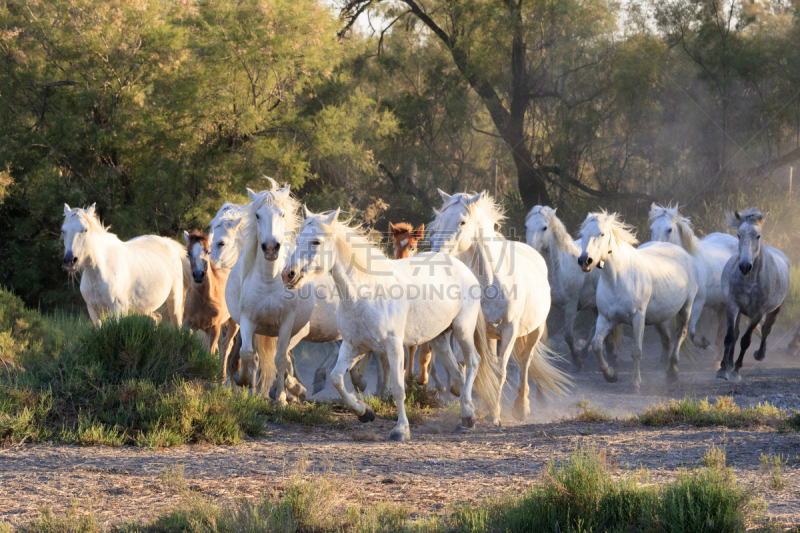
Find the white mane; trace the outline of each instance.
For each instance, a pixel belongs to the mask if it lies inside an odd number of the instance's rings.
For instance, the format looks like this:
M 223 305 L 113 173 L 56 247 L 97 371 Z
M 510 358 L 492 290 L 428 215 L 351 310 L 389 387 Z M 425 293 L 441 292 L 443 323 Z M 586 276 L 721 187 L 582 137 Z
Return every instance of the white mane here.
M 239 210 L 236 215 L 241 215 L 244 225 L 241 235 L 243 246 L 244 260 L 242 276 L 243 281 L 254 267 L 259 251 L 258 233 L 256 213 L 262 206 L 278 206 L 285 214 L 286 232 L 295 233 L 300 225 L 301 219 L 299 214 L 300 202 L 293 197 L 288 187 L 280 188 L 275 180 L 265 176 L 265 179 L 269 180 L 271 188 L 260 192 L 252 202 Z
M 69 213 L 64 213 L 65 223 L 73 218 L 77 218 L 85 222 L 88 227 L 88 233 L 109 233 L 110 226 L 105 226 L 100 220 L 95 211 L 95 204 L 86 209 L 78 208 L 72 208 Z
M 478 200 L 472 203 L 466 201 L 478 193 L 469 193 L 467 192 L 455 194 L 439 209 L 434 211 L 436 218 L 432 225 L 431 231 L 435 232 L 438 227 L 440 215 L 449 208 L 459 203 L 466 208 L 470 216 L 475 216 L 482 220 L 491 223 L 494 229 L 498 229 L 505 219 L 503 207 L 494 198 L 484 191 L 480 196 Z
M 548 227 L 551 232 L 550 243 L 558 249 L 564 252 L 575 255 L 577 246 L 575 244 L 573 239 L 567 231 L 565 226 L 556 215 L 556 210 L 548 206 L 537 205 L 532 208 L 527 215 L 525 221 L 526 223 L 532 216 L 539 215 L 543 216 L 548 222 Z
M 238 212 L 243 206 L 239 204 L 236 204 L 226 201 L 209 224 L 211 230 L 222 225 L 223 221 L 238 219 Z
M 727 214 L 727 218 L 728 226 L 732 229 L 738 229 L 742 224 L 747 223 L 760 226 L 766 217 L 768 212 L 761 212 L 757 207 L 753 207 L 743 212 L 736 211 Z
M 680 215 L 678 203 L 674 207 L 671 203 L 666 207 L 653 203 L 650 210 L 648 222 L 653 223 L 657 218 L 666 217 L 677 227 L 681 241 L 685 250 L 692 255 L 696 252 L 698 244 L 698 240 L 694 233 L 693 227 L 690 218 Z
M 581 226 L 581 230 L 585 228 L 591 223 L 596 221 L 600 225 L 607 229 L 618 243 L 625 243 L 634 246 L 639 242 L 633 232 L 633 227 L 618 219 L 617 213 L 608 214 L 604 209 L 603 211 L 588 214 Z

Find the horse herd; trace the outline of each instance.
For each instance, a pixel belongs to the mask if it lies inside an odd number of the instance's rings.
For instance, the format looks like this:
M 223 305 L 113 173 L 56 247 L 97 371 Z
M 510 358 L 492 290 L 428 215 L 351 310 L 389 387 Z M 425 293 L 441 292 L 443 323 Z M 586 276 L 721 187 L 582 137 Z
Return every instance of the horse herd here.
M 639 391 L 644 326 L 653 324 L 660 335 L 668 381 L 677 378 L 680 349 L 687 334 L 694 344 L 704 348 L 712 344 L 695 329 L 704 307 L 720 317 L 719 345 L 726 324 L 720 378 L 737 380 L 754 329 L 761 323 L 761 345 L 754 357 L 763 359 L 768 335 L 789 289 L 789 261 L 782 252 L 763 243 L 760 229 L 767 214 L 755 209 L 730 215 L 730 224 L 739 238 L 716 232 L 700 240 L 677 208 L 653 206 L 650 215 L 652 241 L 639 246 L 631 230 L 615 213 L 590 213 L 580 228 L 580 239 L 574 241 L 552 208 L 536 205 L 526 217 L 526 244 L 504 239 L 497 231 L 504 218 L 501 207 L 487 192 L 450 194 L 439 191 L 443 202 L 428 230 L 431 252 L 416 252 L 426 228 L 390 224 L 395 260 L 388 259 L 367 231 L 340 218 L 340 210 L 316 215 L 300 204 L 289 189 L 269 178 L 270 188 L 259 193 L 248 189 L 250 204 L 240 206 L 226 202 L 211 222 L 209 234 L 184 232 L 186 247 L 161 236 L 142 236 L 123 242 L 105 228 L 92 206 L 87 209 L 64 207 L 64 268 L 73 275 L 81 272 L 80 288 L 92 320 L 134 312 L 159 317 L 157 310 L 165 307 L 168 320 L 205 332 L 208 351 L 220 350 L 224 383 L 272 395 L 278 403 L 305 398 L 306 390 L 298 379 L 291 351 L 300 341 L 342 344 L 328 374 L 345 405 L 364 423 L 375 419 L 371 407 L 345 387 L 345 373 L 361 392 L 369 353 L 378 360 L 379 387 L 389 391 L 397 404 L 398 420 L 388 438 L 399 442 L 411 437 L 404 406 L 405 382 L 413 378 L 414 356 L 418 351 L 421 385 L 430 375 L 440 390 L 447 388 L 436 372 L 435 357 L 447 371 L 447 384 L 460 403 L 460 430 L 470 430 L 476 421 L 473 390 L 493 422 L 499 425 L 508 364 L 513 354 L 522 375 L 512 413 L 520 421 L 530 413 L 528 376 L 542 396 L 562 395 L 570 385 L 569 376 L 554 365 L 554 355 L 543 342 L 551 306 L 559 307 L 565 314 L 565 336 L 575 372 L 583 367 L 590 345 L 607 382 L 617 382 L 616 352 L 619 324 L 633 326 L 634 391 Z M 591 341 L 581 350 L 574 337 L 575 317 L 580 309 L 592 309 L 598 316 Z M 750 319 L 735 364 L 732 360 L 742 314 Z M 322 381 L 329 370 L 322 366 Z

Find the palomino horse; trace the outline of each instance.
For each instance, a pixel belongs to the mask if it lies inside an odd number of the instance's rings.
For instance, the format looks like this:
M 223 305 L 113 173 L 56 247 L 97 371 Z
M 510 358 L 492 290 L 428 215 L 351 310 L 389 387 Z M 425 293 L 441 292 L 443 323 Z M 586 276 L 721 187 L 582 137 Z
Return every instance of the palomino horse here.
M 726 263 L 736 252 L 738 246 L 737 239 L 729 234 L 719 233 L 712 233 L 699 240 L 695 235 L 690 220 L 679 213 L 677 205 L 665 207 L 653 203 L 649 214 L 651 241 L 669 242 L 682 247 L 692 256 L 697 267 L 698 283 L 698 292 L 693 308 L 689 328 L 691 342 L 701 348 L 706 348 L 711 344 L 706 338 L 695 333 L 696 327 L 704 307 L 717 314 L 718 322 L 717 345 L 721 347 L 722 343 L 727 303 L 722 286 L 722 272 Z
M 226 362 L 235 336 L 240 328 L 230 316 L 225 300 L 225 288 L 230 270 L 219 268 L 210 260 L 209 237 L 202 232 L 195 230 L 190 233 L 184 232 L 192 274 L 193 281 L 186 295 L 184 311 L 184 325 L 203 331 L 206 337 L 206 349 L 213 354 L 219 352 L 218 341 L 223 326 L 228 326 L 223 340 L 221 357 L 222 363 L 223 381 L 228 382 Z
M 280 273 L 291 252 L 291 236 L 300 224 L 298 201 L 292 196 L 288 185 L 280 189 L 275 181 L 270 179 L 271 189 L 256 193 L 248 189 L 251 202 L 241 210 L 244 226 L 241 241 L 243 245 L 242 252 L 232 270 L 226 289 L 226 297 L 231 315 L 241 328 L 242 344 L 240 355 L 242 362 L 241 369 L 233 378 L 239 386 L 248 384 L 254 364 L 253 335 L 258 334 L 278 338 L 274 360 L 278 375 L 286 378 L 277 380 L 275 399 L 280 404 L 286 404 L 286 382 L 292 382 L 289 352 L 301 340 L 319 343 L 334 341 L 340 338 L 336 321 L 339 298 L 330 276 L 323 276 L 316 283 L 298 291 L 288 291 L 280 278 Z M 297 382 L 290 392 L 302 399 L 306 393 L 293 390 L 303 386 Z M 265 376 L 261 376 L 272 382 L 273 375 Z
M 462 393 L 460 397 L 462 427 L 469 428 L 475 424 L 475 414 L 471 399 L 472 385 L 485 405 L 493 405 L 498 401 L 500 389 L 493 365 L 494 359 L 486 344 L 484 323 L 478 298 L 480 287 L 476 278 L 465 265 L 441 254 L 425 253 L 406 259 L 390 261 L 368 240 L 361 228 L 350 228 L 338 221 L 339 209 L 327 215 L 315 215 L 303 208 L 304 220 L 297 238 L 297 247 L 282 274 L 286 286 L 297 291 L 330 272 L 342 296 L 338 317 L 339 330 L 343 339 L 336 366 L 331 375 L 331 380 L 347 406 L 363 422 L 374 421 L 375 414 L 369 406 L 349 393 L 344 386 L 344 374 L 363 353 L 372 351 L 385 355 L 389 362 L 391 391 L 397 406 L 398 420 L 388 439 L 395 441 L 410 439 L 409 423 L 404 409 L 405 391 L 403 375 L 404 346 L 429 342 L 457 382 Z M 446 337 L 449 329 L 461 347 L 466 362 L 466 378 L 462 377 Z
M 172 240 L 158 236 L 141 236 L 124 242 L 105 228 L 95 213 L 95 203 L 87 209 L 71 208 L 65 203 L 64 210 L 65 219 L 61 229 L 65 250 L 63 266 L 71 274 L 82 272 L 80 290 L 87 306 L 90 317 L 97 325 L 107 313 L 118 316 L 133 312 L 158 317 L 156 310 L 165 304 L 168 317 L 175 324 L 182 325 L 184 293 L 189 284 L 189 262 L 182 245 Z
M 766 341 L 788 292 L 789 286 L 790 264 L 785 254 L 776 248 L 763 244 L 762 226 L 768 212 L 762 213 L 758 208 L 752 208 L 742 213 L 735 211 L 729 218 L 729 226 L 737 231 L 739 240 L 738 251 L 725 265 L 722 276 L 722 285 L 727 301 L 727 331 L 724 343 L 724 355 L 717 377 L 725 380 L 739 381 L 744 354 L 749 347 L 753 331 L 765 316 L 760 347 L 753 356 L 758 361 L 764 360 L 766 350 Z M 735 344 L 739 334 L 739 320 L 741 315 L 749 316 L 750 322 L 741 340 L 740 353 L 734 367 L 733 360 Z
M 569 378 L 551 363 L 549 351 L 542 342 L 546 329 L 546 320 L 550 307 L 550 293 L 546 263 L 538 252 L 525 244 L 506 240 L 496 235 L 496 227 L 504 218 L 500 208 L 486 192 L 475 194 L 459 193 L 452 196 L 439 190 L 444 203 L 437 212 L 431 243 L 432 249 L 460 257 L 467 263 L 481 284 L 481 308 L 488 324 L 488 336 L 500 340 L 500 387 L 504 385 L 507 375 L 507 365 L 513 352 L 520 366 L 520 382 L 513 412 L 515 419 L 524 420 L 530 411 L 528 375 L 532 378 L 542 395 L 562 394 L 569 382 Z M 499 396 L 493 410 L 494 423 L 500 424 L 501 402 Z
M 586 275 L 575 261 L 581 252 L 581 240 L 573 240 L 562 222 L 556 215 L 556 209 L 546 206 L 537 205 L 527 214 L 525 223 L 527 244 L 539 252 L 546 261 L 552 305 L 564 311 L 564 338 L 572 357 L 572 371 L 580 371 L 583 367 L 589 348 L 589 341 L 580 352 L 575 344 L 574 333 L 575 320 L 580 310 L 590 309 L 597 315 L 596 293 L 600 275 L 599 270 Z M 617 346 L 617 329 L 613 329 L 605 339 L 605 346 L 610 360 L 615 361 L 616 357 L 614 351 Z
M 618 378 L 617 370 L 609 366 L 603 356 L 603 341 L 610 331 L 621 323 L 633 326 L 634 348 L 632 354 L 635 369 L 632 384 L 635 391 L 640 391 L 642 347 L 645 324 L 655 325 L 660 335 L 665 356 L 669 354 L 668 382 L 677 378 L 680 347 L 685 338 L 698 285 L 695 266 L 692 257 L 680 247 L 669 243 L 648 243 L 635 249 L 637 241 L 627 225 L 617 219 L 617 214 L 589 213 L 581 228 L 582 252 L 577 261 L 585 272 L 590 273 L 596 266 L 603 270 L 598 284 L 596 300 L 599 313 L 592 345 L 601 371 L 608 382 L 616 382 Z M 669 337 L 668 323 L 677 317 L 674 338 Z

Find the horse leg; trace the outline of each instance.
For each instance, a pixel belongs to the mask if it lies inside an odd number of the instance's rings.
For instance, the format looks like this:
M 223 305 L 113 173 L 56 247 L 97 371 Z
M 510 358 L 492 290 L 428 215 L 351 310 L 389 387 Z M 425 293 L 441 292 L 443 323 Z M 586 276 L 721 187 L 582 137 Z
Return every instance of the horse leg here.
M 307 391 L 300 378 L 293 356 L 293 350 L 297 345 L 308 333 L 305 328 L 292 338 L 287 353 L 287 358 L 289 362 L 289 369 L 286 378 L 286 388 L 288 392 L 301 403 L 305 401 L 307 395 Z
M 792 351 L 796 351 L 800 346 L 800 326 L 794 335 L 793 340 L 788 344 L 788 349 Z
M 662 351 L 660 360 L 664 365 L 667 362 L 672 350 L 673 346 L 672 336 L 669 330 L 667 322 L 659 324 L 656 324 L 655 327 L 659 335 L 662 346 Z
M 404 347 L 405 379 L 406 383 L 410 385 L 412 383 L 414 376 L 414 360 L 417 348 L 417 345 L 412 346 Z
M 717 338 L 715 343 L 718 350 L 724 350 L 724 342 L 726 331 L 726 309 L 724 306 L 720 306 L 715 309 L 717 317 L 718 322 L 717 327 Z
M 229 377 L 228 374 L 228 362 L 235 340 L 236 335 L 239 329 L 239 327 L 231 317 L 227 322 L 227 327 L 225 335 L 222 342 L 222 348 L 220 352 L 220 356 L 222 368 L 222 378 L 224 386 L 228 386 Z
M 420 369 L 420 373 L 417 380 L 418 385 L 427 386 L 429 379 L 432 358 L 431 349 L 428 343 L 425 343 L 420 346 L 418 356 Z
M 213 355 L 219 353 L 219 348 L 218 343 L 221 331 L 221 325 L 215 324 L 205 332 L 206 336 L 207 351 Z
M 374 421 L 375 417 L 374 411 L 366 404 L 348 392 L 345 386 L 344 375 L 351 368 L 355 361 L 360 355 L 352 345 L 346 341 L 342 341 L 335 367 L 331 370 L 330 377 L 331 382 L 340 395 L 346 407 L 352 412 L 357 415 L 360 422 L 365 423 Z
M 429 371 L 430 376 L 433 380 L 436 391 L 444 392 L 447 388 L 438 375 L 438 372 L 436 362 L 436 355 L 428 344 L 429 354 L 430 354 Z M 449 376 L 448 381 L 449 383 Z
M 518 395 L 512 409 L 512 414 L 516 420 L 523 421 L 530 413 L 530 404 L 529 397 L 530 391 L 528 375 L 529 370 L 534 351 L 544 332 L 544 326 L 530 333 L 524 337 L 524 344 L 520 352 L 515 355 L 520 368 L 520 376 L 518 390 Z M 540 387 L 537 392 L 541 391 Z
M 371 352 L 364 357 L 357 360 L 349 371 L 351 381 L 355 390 L 360 393 L 364 393 L 367 387 L 366 373 L 370 359 Z
M 739 335 L 739 325 L 741 316 L 739 307 L 733 305 L 729 305 L 726 311 L 726 335 L 724 341 L 724 351 L 722 360 L 720 364 L 720 368 L 717 373 L 717 378 L 729 380 L 729 373 L 733 367 L 733 356 L 735 348 L 735 343 Z
M 633 390 L 637 395 L 641 390 L 641 364 L 643 349 L 643 341 L 645 326 L 645 311 L 633 313 L 632 319 L 633 339 L 633 347 L 631 355 L 632 357 L 634 368 L 633 376 L 631 385 Z
M 402 442 L 410 438 L 410 433 L 409 424 L 404 405 L 405 397 L 405 385 L 403 364 L 404 356 L 404 348 L 402 343 L 402 339 L 394 336 L 389 336 L 382 344 L 390 367 L 389 374 L 389 390 L 395 400 L 398 418 L 397 423 L 388 436 L 390 441 Z
M 500 351 L 501 355 L 500 362 L 499 389 L 501 392 L 498 396 L 498 399 L 492 413 L 493 423 L 498 427 L 501 422 L 502 399 L 502 391 L 507 378 L 507 366 L 512 353 L 518 332 L 518 325 L 515 321 L 505 325 L 502 332 L 501 338 Z M 466 360 L 466 354 L 464 356 Z
M 620 337 L 622 334 L 622 328 L 618 325 L 610 331 L 605 338 L 603 343 L 605 348 L 606 358 L 609 364 L 615 367 L 618 366 L 619 361 L 618 352 L 621 352 L 620 345 Z
M 697 333 L 696 328 L 698 322 L 699 322 L 705 303 L 705 296 L 700 297 L 696 296 L 691 308 L 691 312 L 688 324 L 688 332 L 691 343 L 701 349 L 705 349 L 709 347 L 711 343 L 704 335 Z
M 91 305 L 87 305 L 87 310 L 90 317 L 95 326 L 100 326 L 102 322 L 101 319 L 101 314 L 96 310 L 94 306 Z
M 458 386 L 460 391 L 465 390 L 465 379 L 458 367 L 458 363 L 452 350 L 447 335 L 444 333 L 429 341 L 430 346 L 433 351 L 442 362 L 453 382 Z M 460 404 L 462 423 L 462 428 L 467 429 L 471 428 L 474 424 L 474 410 L 470 404 L 471 400 L 466 394 L 461 394 L 459 400 Z
M 240 365 L 240 369 L 233 377 L 234 381 L 238 386 L 245 387 L 250 387 L 252 383 L 252 375 L 255 370 L 255 350 L 254 346 L 255 326 L 245 314 L 241 318 L 240 330 L 242 341 L 241 347 L 239 351 Z
M 618 374 L 616 369 L 608 365 L 603 353 L 604 339 L 615 326 L 616 328 L 616 323 L 612 323 L 601 314 L 598 317 L 595 329 L 595 335 L 592 341 L 592 348 L 595 353 L 599 369 L 603 375 L 607 382 L 613 383 L 618 380 Z
M 669 366 L 667 370 L 666 378 L 668 383 L 677 381 L 678 377 L 678 366 L 681 347 L 687 335 L 687 331 L 692 317 L 693 307 L 686 304 L 676 315 L 676 328 L 675 332 L 676 336 L 673 345 Z
M 277 374 L 275 398 L 276 404 L 283 406 L 287 405 L 286 379 L 291 369 L 291 362 L 289 358 L 289 353 L 290 345 L 293 339 L 291 334 L 295 319 L 295 312 L 289 312 L 282 320 L 279 330 L 278 340 L 275 357 L 275 366 Z M 308 334 L 309 324 L 307 324 L 297 335 Z
M 781 305 L 767 314 L 763 325 L 761 329 L 762 333 L 761 341 L 759 349 L 754 354 L 755 360 L 760 361 L 764 360 L 766 352 L 766 341 L 769 334 L 781 309 Z
M 740 342 L 740 352 L 734 367 L 733 381 L 741 381 L 740 371 L 743 363 L 743 358 L 746 351 L 750 347 L 753 332 L 760 323 L 763 315 L 761 314 L 757 314 L 751 318 L 747 328 L 744 333 Z
M 578 310 L 578 294 L 567 303 L 564 309 L 565 325 L 564 339 L 569 348 L 572 360 L 571 372 L 577 372 L 581 370 L 584 362 L 581 358 L 581 354 L 576 347 L 574 341 L 574 328 Z

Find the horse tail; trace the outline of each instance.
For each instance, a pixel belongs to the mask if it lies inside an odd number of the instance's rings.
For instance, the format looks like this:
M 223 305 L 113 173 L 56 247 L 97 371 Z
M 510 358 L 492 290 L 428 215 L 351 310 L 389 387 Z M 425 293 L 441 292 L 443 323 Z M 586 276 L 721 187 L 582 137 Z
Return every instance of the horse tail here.
M 260 374 L 259 381 L 260 387 L 264 394 L 268 394 L 276 376 L 275 356 L 277 351 L 278 338 L 261 335 L 256 335 L 256 347 L 259 357 Z
M 480 358 L 474 383 L 474 389 L 478 396 L 486 407 L 490 409 L 497 404 L 501 394 L 501 390 L 499 378 L 500 370 L 496 354 L 490 350 L 486 334 L 487 328 L 486 321 L 481 309 L 479 310 L 474 333 L 473 338 L 476 350 Z
M 565 396 L 571 384 L 570 377 L 553 364 L 554 360 L 561 359 L 559 355 L 547 346 L 545 342 L 547 335 L 546 323 L 540 327 L 542 335 L 534 348 L 531 356 L 528 374 L 540 391 L 549 398 Z M 530 335 L 535 334 L 535 332 L 517 338 L 514 345 L 515 354 L 522 353 Z

